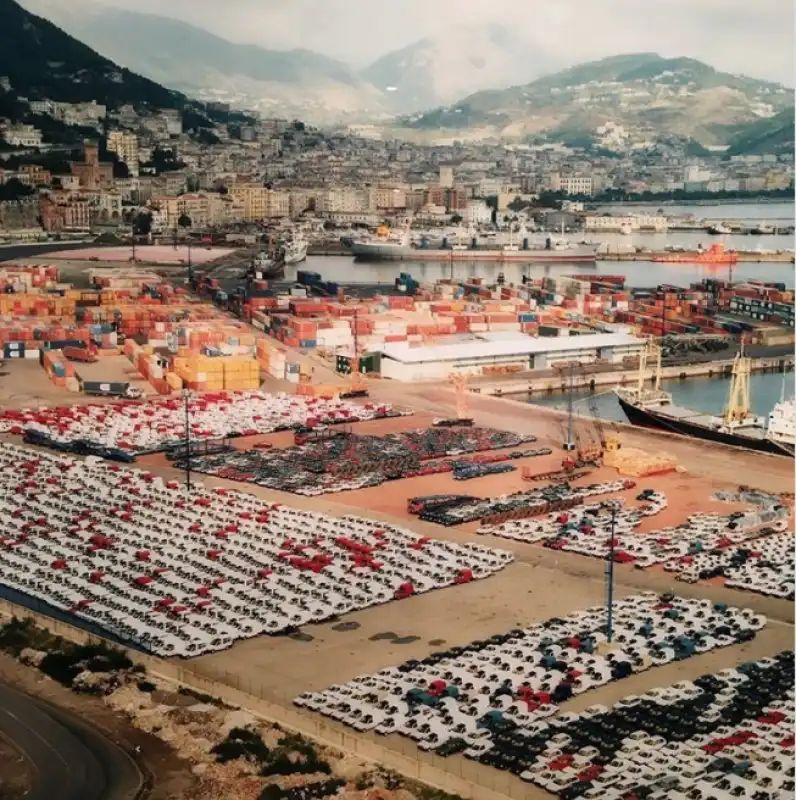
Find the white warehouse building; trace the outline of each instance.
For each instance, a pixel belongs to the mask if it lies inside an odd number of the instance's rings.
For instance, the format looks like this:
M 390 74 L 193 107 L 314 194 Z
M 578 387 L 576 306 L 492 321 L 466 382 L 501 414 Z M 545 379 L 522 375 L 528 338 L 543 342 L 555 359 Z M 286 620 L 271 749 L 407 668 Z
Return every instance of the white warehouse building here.
M 550 369 L 556 362 L 569 361 L 591 363 L 599 360 L 614 363 L 621 363 L 624 358 L 639 356 L 645 347 L 644 339 L 622 333 L 605 333 L 535 338 L 518 332 L 483 333 L 471 340 L 446 343 L 433 346 L 414 347 L 405 342 L 387 343 L 382 348 L 381 377 L 407 382 L 441 380 L 453 372 L 480 375 L 485 367 L 520 367 L 522 371 Z

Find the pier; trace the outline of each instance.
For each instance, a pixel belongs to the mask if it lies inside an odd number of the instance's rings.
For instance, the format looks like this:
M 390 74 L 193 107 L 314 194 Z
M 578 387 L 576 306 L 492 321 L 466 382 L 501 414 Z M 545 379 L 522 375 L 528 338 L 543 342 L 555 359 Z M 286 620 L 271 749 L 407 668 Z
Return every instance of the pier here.
M 498 397 L 511 394 L 538 395 L 566 394 L 570 379 L 568 373 L 555 373 L 547 370 L 539 376 L 531 372 L 502 377 L 476 378 L 470 383 L 470 392 Z M 637 381 L 638 365 L 629 368 L 613 370 L 609 369 L 572 375 L 572 386 L 574 391 L 585 391 L 633 384 Z M 661 374 L 662 379 L 686 380 L 731 375 L 734 360 L 728 359 L 700 363 L 671 365 L 662 367 Z M 752 373 L 777 372 L 786 372 L 794 370 L 794 356 L 786 356 L 758 358 L 752 360 Z

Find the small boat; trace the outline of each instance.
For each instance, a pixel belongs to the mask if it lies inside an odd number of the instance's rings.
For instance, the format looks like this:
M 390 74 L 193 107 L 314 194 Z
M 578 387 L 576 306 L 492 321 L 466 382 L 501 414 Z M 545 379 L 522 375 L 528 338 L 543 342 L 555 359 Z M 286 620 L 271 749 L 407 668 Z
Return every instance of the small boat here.
M 732 229 L 723 223 L 719 223 L 707 227 L 707 233 L 714 235 L 724 235 L 732 233 Z

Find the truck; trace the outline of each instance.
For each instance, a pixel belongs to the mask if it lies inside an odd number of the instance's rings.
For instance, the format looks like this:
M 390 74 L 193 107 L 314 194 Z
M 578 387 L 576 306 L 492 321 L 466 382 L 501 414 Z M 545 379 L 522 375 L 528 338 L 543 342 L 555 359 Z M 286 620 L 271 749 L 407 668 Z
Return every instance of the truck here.
M 125 382 L 111 382 L 83 381 L 82 385 L 82 389 L 85 394 L 91 396 L 114 397 L 118 397 L 126 399 L 139 399 L 144 396 L 141 390 Z

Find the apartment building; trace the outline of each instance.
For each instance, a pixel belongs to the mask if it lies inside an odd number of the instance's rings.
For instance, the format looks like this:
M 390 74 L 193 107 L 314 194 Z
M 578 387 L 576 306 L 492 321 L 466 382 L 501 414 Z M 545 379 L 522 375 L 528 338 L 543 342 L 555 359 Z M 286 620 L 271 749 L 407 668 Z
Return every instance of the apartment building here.
M 554 173 L 550 175 L 549 183 L 551 191 L 561 191 L 570 195 L 582 195 L 589 196 L 593 195 L 595 187 L 593 176 L 562 175 L 558 173 Z
M 26 124 L 16 124 L 7 126 L 2 132 L 3 137 L 8 144 L 14 146 L 37 148 L 42 145 L 42 132 L 32 125 Z
M 116 130 L 108 133 L 107 140 L 107 147 L 109 151 L 115 153 L 121 162 L 125 164 L 131 176 L 137 176 L 139 172 L 139 141 L 137 135 L 123 131 Z
M 31 186 L 49 186 L 52 182 L 52 174 L 41 166 L 37 164 L 21 164 L 15 176 L 21 183 Z
M 240 201 L 243 207 L 244 220 L 254 222 L 267 218 L 285 217 L 290 214 L 290 192 L 275 191 L 259 185 L 241 183 L 232 185 L 229 189 L 229 194 Z
M 407 205 L 406 191 L 399 188 L 377 187 L 375 191 L 374 197 L 376 209 L 405 209 Z
M 347 186 L 324 189 L 319 193 L 316 203 L 316 209 L 318 213 L 329 215 L 337 213 L 369 213 L 374 211 L 376 207 L 376 190 L 363 189 Z
M 49 232 L 68 231 L 86 231 L 90 229 L 91 223 L 91 208 L 89 202 L 88 195 L 81 192 L 61 191 L 43 192 L 39 199 L 39 212 L 44 230 Z

